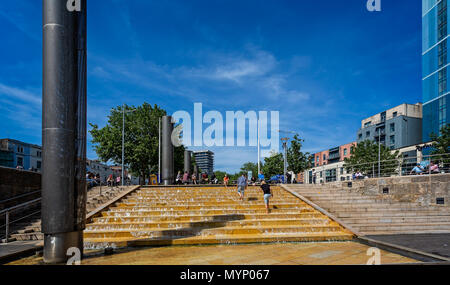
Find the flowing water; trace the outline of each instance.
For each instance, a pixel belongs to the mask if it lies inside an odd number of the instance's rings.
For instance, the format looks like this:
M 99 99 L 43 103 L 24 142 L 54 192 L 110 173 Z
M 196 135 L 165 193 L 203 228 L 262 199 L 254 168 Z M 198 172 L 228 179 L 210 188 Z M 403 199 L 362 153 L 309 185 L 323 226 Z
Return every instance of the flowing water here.
M 316 241 L 336 241 L 351 240 L 354 236 L 341 226 L 299 199 L 284 190 L 273 186 L 273 197 L 270 202 L 270 214 L 266 213 L 262 191 L 256 187 L 250 187 L 246 190 L 244 201 L 240 201 L 236 190 L 231 188 L 205 187 L 142 187 L 101 213 L 100 217 L 93 218 L 84 232 L 85 247 L 89 249 L 100 249 L 106 247 L 123 247 L 130 246 L 220 244 L 256 243 Z

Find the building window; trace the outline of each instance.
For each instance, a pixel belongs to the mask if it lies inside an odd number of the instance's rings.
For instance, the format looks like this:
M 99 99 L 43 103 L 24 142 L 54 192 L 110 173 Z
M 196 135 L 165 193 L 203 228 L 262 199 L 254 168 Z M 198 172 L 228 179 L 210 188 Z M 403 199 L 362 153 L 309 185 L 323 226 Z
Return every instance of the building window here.
M 366 134 L 366 138 L 370 137 L 370 131 L 367 131 Z
M 344 148 L 344 156 L 348 155 L 347 154 L 347 148 Z
M 361 139 L 362 139 L 362 134 L 358 134 L 358 138 Z
M 21 157 L 17 157 L 17 164 L 18 166 L 22 166 L 23 168 L 23 158 Z
M 326 159 L 326 155 L 324 153 L 323 158 L 324 162 Z
M 445 91 L 446 93 L 447 87 L 447 73 L 446 68 L 445 68 L 440 71 L 439 70 L 438 76 L 439 74 L 438 81 L 439 91 L 439 95 L 442 95 Z
M 395 135 L 391 135 L 393 136 L 390 136 L 390 144 L 393 145 L 395 144 Z
M 438 5 L 438 41 L 442 40 L 446 35 L 447 37 L 447 0 L 442 0 L 444 1 L 440 1 Z
M 364 127 L 367 127 L 371 125 L 371 121 L 367 122 L 364 124 Z
M 323 176 L 322 170 L 320 173 L 320 178 L 324 177 Z
M 398 113 L 399 112 L 393 112 L 393 116 L 394 118 L 397 117 Z
M 441 135 L 441 129 L 445 126 L 447 122 L 446 115 L 447 111 L 446 104 L 446 97 L 444 97 L 439 99 L 439 135 Z
M 23 152 L 23 147 L 19 146 L 17 148 L 17 152 L 19 153 L 23 153 L 24 151 Z
M 340 175 L 343 175 L 344 173 L 344 169 L 342 166 L 340 169 Z M 344 179 L 345 179 L 345 178 L 344 177 Z
M 41 163 L 42 165 L 41 161 L 37 161 L 37 169 L 41 169 Z
M 390 126 L 390 130 L 391 132 L 395 132 L 395 123 L 391 123 Z
M 382 112 L 380 115 L 380 119 L 382 123 L 383 122 L 386 120 L 386 112 Z

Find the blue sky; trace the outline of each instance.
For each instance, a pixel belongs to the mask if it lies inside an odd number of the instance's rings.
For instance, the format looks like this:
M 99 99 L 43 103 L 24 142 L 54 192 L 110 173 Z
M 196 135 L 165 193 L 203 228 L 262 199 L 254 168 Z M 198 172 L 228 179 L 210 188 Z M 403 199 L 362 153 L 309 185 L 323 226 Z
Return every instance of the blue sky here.
M 103 126 L 110 108 L 122 104 L 138 105 L 144 102 L 160 105 L 170 113 L 180 110 L 193 111 L 193 103 L 202 102 L 204 111 L 270 110 L 280 112 L 280 129 L 300 132 L 305 141 L 304 150 L 312 153 L 354 141 L 362 119 L 399 104 L 421 102 L 421 1 L 395 0 L 382 0 L 382 12 L 369 13 L 366 9 L 366 0 L 334 0 L 322 1 L 292 0 L 288 1 L 228 0 L 151 1 L 147 0 L 88 0 L 88 121 Z M 0 47 L 0 137 L 8 137 L 41 145 L 41 83 L 42 79 L 41 1 L 31 0 L 3 1 L 0 7 L 0 32 L 2 40 Z M 246 161 L 256 161 L 256 147 L 219 148 L 213 147 L 216 154 L 215 169 L 235 172 Z M 96 154 L 88 143 L 88 158 L 96 158 Z

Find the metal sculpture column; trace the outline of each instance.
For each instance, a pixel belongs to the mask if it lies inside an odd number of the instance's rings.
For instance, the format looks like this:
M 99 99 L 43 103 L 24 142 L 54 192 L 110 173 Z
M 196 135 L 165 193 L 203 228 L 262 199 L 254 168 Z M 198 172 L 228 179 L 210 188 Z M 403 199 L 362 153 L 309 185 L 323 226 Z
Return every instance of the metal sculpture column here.
M 172 185 L 174 182 L 174 149 L 171 138 L 173 127 L 172 116 L 163 116 L 162 119 L 162 160 L 161 164 L 162 168 L 162 181 L 164 185 Z
M 188 150 L 185 150 L 184 155 L 184 172 L 187 172 L 188 174 L 188 178 L 191 173 L 191 154 L 192 152 Z
M 81 5 L 71 10 L 68 4 L 72 1 L 50 0 L 43 0 L 43 91 L 42 126 L 43 160 L 42 187 L 42 231 L 44 235 L 44 263 L 58 263 L 68 260 L 67 251 L 72 248 L 72 254 L 79 252 L 80 258 L 83 251 L 83 231 L 85 227 L 86 209 L 86 183 L 85 179 L 86 167 L 86 0 L 76 1 Z

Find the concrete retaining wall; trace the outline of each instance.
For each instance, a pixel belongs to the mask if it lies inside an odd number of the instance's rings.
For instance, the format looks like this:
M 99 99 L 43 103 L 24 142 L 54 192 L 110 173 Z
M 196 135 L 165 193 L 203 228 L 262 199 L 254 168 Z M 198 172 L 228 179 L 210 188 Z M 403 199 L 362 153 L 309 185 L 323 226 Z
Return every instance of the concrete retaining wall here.
M 15 196 L 24 194 L 32 192 L 41 189 L 41 174 L 33 172 L 13 169 L 11 168 L 0 167 L 0 201 L 11 198 Z
M 399 202 L 407 202 L 418 203 L 424 206 L 449 206 L 450 194 L 450 174 L 443 174 L 441 175 L 431 175 L 412 176 L 396 177 L 368 179 L 352 181 L 352 190 L 367 195 L 378 196 L 384 199 Z M 346 188 L 348 189 L 348 182 L 337 182 L 335 186 Z M 444 198 L 444 205 L 436 205 L 437 198 Z M 388 191 L 388 193 L 383 192 Z

